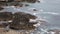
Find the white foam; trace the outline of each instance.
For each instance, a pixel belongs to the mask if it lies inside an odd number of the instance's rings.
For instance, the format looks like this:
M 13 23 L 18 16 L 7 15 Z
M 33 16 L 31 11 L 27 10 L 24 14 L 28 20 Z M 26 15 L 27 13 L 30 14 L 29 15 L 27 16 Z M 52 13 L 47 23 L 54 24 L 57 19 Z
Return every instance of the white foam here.
M 40 23 L 38 23 L 36 24 L 32 25 L 36 27 L 40 26 Z
M 50 14 L 55 15 L 59 15 L 59 13 L 51 12 L 42 12 L 45 14 Z
M 41 31 L 48 33 L 50 33 L 48 31 L 41 28 Z
M 12 20 L 7 21 L 10 22 L 12 22 Z
M 34 11 L 32 10 L 37 8 L 35 8 L 30 8 L 27 10 L 31 10 Z
M 55 34 L 55 32 L 48 32 L 51 34 Z
M 36 20 L 34 19 L 30 19 L 29 23 L 30 22 L 36 22 Z
M 36 15 L 38 13 L 33 13 L 33 15 Z

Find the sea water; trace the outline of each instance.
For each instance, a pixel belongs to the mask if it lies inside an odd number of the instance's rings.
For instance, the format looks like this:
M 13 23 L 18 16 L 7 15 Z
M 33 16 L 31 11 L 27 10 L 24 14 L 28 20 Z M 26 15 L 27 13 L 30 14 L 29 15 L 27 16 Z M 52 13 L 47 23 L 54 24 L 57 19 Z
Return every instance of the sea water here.
M 39 18 L 41 19 L 39 20 L 44 20 L 43 24 L 42 24 L 38 27 L 37 28 L 35 31 L 30 33 L 31 34 L 48 34 L 46 32 L 48 31 L 46 30 L 53 29 L 60 29 L 60 0 L 40 0 L 40 3 L 36 3 L 38 2 L 34 3 L 30 4 L 32 3 L 26 3 L 24 4 L 29 4 L 31 6 L 25 7 L 26 6 L 18 8 L 14 8 L 14 6 L 11 6 L 10 8 L 10 6 L 4 9 L 3 11 L 9 11 L 15 13 L 13 12 L 19 11 L 29 13 L 35 15 Z M 38 11 L 33 11 L 32 9 L 36 9 Z

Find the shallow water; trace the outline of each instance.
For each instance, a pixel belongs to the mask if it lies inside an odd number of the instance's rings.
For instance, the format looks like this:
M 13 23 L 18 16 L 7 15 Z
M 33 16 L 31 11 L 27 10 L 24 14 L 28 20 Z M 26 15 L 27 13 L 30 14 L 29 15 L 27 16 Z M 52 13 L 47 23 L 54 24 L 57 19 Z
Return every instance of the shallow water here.
M 45 20 L 46 22 L 39 27 L 37 28 L 38 29 L 33 32 L 35 34 L 40 34 L 40 31 L 41 33 L 42 34 L 43 34 L 43 30 L 42 32 L 41 29 L 42 28 L 44 29 L 42 30 L 49 29 L 60 29 L 60 0 L 41 0 L 41 3 L 30 4 L 30 6 L 26 7 L 19 8 L 9 7 L 3 10 L 4 11 L 8 11 L 13 12 L 20 11 L 28 13 L 35 15 L 40 18 Z M 33 9 L 36 8 L 38 10 L 34 12 L 33 10 L 32 12 L 32 7 Z M 35 13 L 37 14 L 32 14 Z M 32 33 L 31 32 L 31 34 L 32 34 Z

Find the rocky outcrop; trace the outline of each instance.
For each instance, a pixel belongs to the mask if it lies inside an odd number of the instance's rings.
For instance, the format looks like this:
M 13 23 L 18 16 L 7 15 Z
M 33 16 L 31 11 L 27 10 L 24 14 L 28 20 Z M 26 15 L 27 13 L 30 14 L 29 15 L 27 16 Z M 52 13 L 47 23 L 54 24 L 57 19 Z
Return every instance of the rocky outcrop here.
M 31 18 L 32 19 L 36 19 L 37 17 L 33 15 L 27 13 L 21 12 L 17 12 L 13 14 L 10 12 L 0 12 L 0 21 L 6 21 L 8 22 L 6 23 L 2 23 L 0 22 L 0 27 L 4 27 L 2 28 L 6 27 L 5 28 L 9 25 L 11 25 L 9 27 L 10 29 L 19 30 L 30 30 L 35 29 L 35 26 L 32 25 L 37 24 L 37 22 L 29 22 Z M 9 22 L 10 19 L 12 22 Z
M 29 14 L 22 12 L 16 12 L 14 15 L 14 17 L 12 23 L 11 22 L 10 27 L 11 29 L 20 30 L 28 30 L 36 28 L 34 27 L 36 26 L 32 26 L 38 22 L 34 23 L 36 22 L 32 23 L 34 22 L 29 22 L 30 19 L 36 19 L 36 16 Z
M 18 3 L 16 4 L 18 4 L 21 2 L 33 3 L 37 2 L 39 0 L 0 0 L 0 6 L 12 6 L 12 3 L 14 7 L 14 4 Z M 28 6 L 27 4 L 26 6 Z M 19 6 L 20 6 L 21 5 L 19 5 Z
M 17 2 L 27 2 L 34 3 L 38 0 L 0 0 L 1 1 L 12 2 L 16 1 Z
M 12 19 L 12 13 L 10 12 L 0 12 L 0 21 L 8 21 Z
M 3 10 L 5 8 L 1 7 L 0 6 L 0 10 Z

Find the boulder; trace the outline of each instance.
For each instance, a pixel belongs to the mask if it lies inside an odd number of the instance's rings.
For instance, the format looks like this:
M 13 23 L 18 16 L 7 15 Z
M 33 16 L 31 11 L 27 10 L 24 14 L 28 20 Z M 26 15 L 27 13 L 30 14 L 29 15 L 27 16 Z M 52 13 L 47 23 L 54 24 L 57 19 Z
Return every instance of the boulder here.
M 12 20 L 12 13 L 10 12 L 0 12 L 0 21 L 7 21 Z
M 0 0 L 1 3 L 1 1 L 5 2 L 3 1 L 8 2 L 15 2 L 13 1 L 18 2 L 25 2 L 34 3 L 38 0 Z
M 3 10 L 5 8 L 1 7 L 0 6 L 0 10 Z
M 28 30 L 36 28 L 34 27 L 36 26 L 32 26 L 38 22 L 34 23 L 33 22 L 31 23 L 28 21 L 31 19 L 36 19 L 36 16 L 33 16 L 33 15 L 22 12 L 18 12 L 14 13 L 14 15 L 11 25 L 10 23 L 10 27 L 11 29 L 22 30 Z

